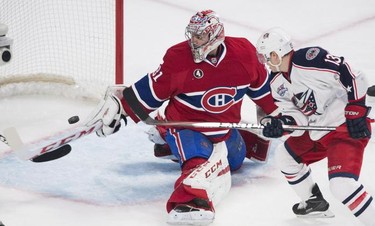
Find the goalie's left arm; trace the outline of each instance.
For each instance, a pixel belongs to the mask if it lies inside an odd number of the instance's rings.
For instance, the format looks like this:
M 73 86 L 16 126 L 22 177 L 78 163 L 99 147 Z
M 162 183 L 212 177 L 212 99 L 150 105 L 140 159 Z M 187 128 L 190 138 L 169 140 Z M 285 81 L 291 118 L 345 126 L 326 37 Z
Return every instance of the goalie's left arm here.
M 95 133 L 100 137 L 105 137 L 116 132 L 120 129 L 121 123 L 122 118 L 125 122 L 126 126 L 126 117 L 128 116 L 135 122 L 144 121 L 150 117 L 147 111 L 138 100 L 132 88 L 123 86 L 110 86 L 107 90 L 104 100 L 98 106 L 95 115 L 91 117 L 93 122 L 98 121 L 96 120 L 101 119 L 103 123 L 103 127 Z

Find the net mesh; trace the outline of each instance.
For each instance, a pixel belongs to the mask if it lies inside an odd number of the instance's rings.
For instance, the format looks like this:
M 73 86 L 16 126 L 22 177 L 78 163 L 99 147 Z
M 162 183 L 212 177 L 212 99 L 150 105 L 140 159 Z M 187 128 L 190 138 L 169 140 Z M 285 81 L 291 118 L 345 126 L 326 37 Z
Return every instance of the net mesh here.
M 115 0 L 33 0 L 29 1 L 19 0 L 0 0 L 0 22 L 7 25 L 9 29 L 7 36 L 14 40 L 12 48 L 12 60 L 7 64 L 0 67 L 0 77 L 10 77 L 19 76 L 23 78 L 37 74 L 54 76 L 59 75 L 72 78 L 76 84 L 91 93 L 96 92 L 104 95 L 106 87 L 115 83 Z

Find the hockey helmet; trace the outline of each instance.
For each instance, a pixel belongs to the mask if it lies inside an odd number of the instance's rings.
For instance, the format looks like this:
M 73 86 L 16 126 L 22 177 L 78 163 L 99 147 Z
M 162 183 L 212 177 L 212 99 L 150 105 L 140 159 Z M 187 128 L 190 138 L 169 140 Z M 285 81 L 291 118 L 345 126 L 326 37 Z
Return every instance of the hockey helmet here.
M 288 53 L 292 51 L 293 49 L 293 45 L 290 36 L 282 29 L 277 27 L 271 29 L 267 31 L 261 35 L 257 42 L 256 47 L 258 58 L 258 60 L 262 63 L 266 63 L 270 60 L 270 56 L 272 52 L 273 52 L 277 53 L 280 59 Z
M 206 57 L 208 53 L 215 49 L 221 44 L 222 44 L 225 38 L 224 33 L 224 27 L 220 20 L 218 16 L 214 11 L 210 10 L 207 10 L 199 12 L 192 16 L 185 30 L 185 35 L 189 43 L 195 63 L 199 63 L 203 61 Z M 196 46 L 192 41 L 192 36 L 194 35 L 198 36 L 205 35 L 208 34 L 209 39 L 204 45 Z

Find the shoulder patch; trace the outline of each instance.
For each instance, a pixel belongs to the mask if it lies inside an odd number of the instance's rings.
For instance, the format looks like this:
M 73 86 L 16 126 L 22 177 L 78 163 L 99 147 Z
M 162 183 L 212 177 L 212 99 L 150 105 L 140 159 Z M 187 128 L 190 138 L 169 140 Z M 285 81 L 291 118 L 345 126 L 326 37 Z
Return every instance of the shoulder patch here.
M 306 59 L 308 60 L 312 60 L 319 54 L 320 50 L 319 48 L 314 47 L 309 49 L 308 49 L 306 53 Z
M 204 72 L 200 69 L 195 69 L 193 73 L 193 76 L 198 79 L 200 79 L 204 76 Z

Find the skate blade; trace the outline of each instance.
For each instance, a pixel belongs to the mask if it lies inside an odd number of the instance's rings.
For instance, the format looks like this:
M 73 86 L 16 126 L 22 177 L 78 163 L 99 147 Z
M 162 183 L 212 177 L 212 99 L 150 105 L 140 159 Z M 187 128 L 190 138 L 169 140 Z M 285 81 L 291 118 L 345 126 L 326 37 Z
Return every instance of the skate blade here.
M 332 212 L 333 211 L 327 210 L 323 212 L 312 212 L 308 214 L 304 215 L 296 215 L 297 217 L 302 218 L 331 218 L 335 217 L 334 213 Z

